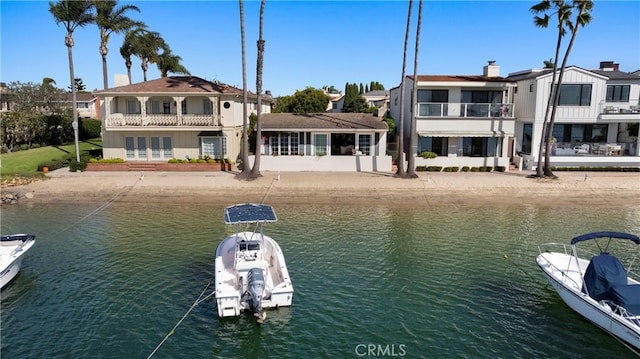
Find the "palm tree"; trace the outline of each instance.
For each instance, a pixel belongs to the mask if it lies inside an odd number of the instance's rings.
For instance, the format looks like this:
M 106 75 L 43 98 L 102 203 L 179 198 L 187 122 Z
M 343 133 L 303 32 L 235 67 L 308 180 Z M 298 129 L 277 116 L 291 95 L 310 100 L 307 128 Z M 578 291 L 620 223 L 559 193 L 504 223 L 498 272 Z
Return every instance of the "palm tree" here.
M 159 51 L 169 48 L 158 32 L 143 31 L 133 42 L 133 54 L 141 59 L 141 67 L 143 71 L 143 81 L 147 82 L 147 71 L 150 63 L 155 63 L 158 61 Z
M 181 63 L 182 58 L 180 56 L 173 54 L 168 47 L 163 51 L 163 53 L 158 56 L 156 64 L 158 68 L 161 73 L 161 77 L 167 77 L 168 73 L 172 73 L 190 75 L 190 72 Z
M 126 32 L 122 46 L 120 48 L 120 53 L 125 61 L 125 65 L 127 68 L 127 72 L 129 83 L 130 85 L 132 82 L 131 69 L 132 65 L 131 56 L 135 55 L 135 49 L 136 43 L 145 31 L 145 26 L 143 26 L 130 30 Z
M 415 172 L 415 156 L 414 151 L 416 147 L 417 133 L 416 113 L 417 109 L 417 84 L 418 80 L 417 73 L 418 64 L 419 44 L 421 25 L 423 2 L 424 1 L 420 0 L 419 3 L 418 18 L 415 43 L 414 66 L 414 72 L 413 77 L 414 77 L 412 93 L 413 102 L 413 110 L 411 114 L 411 121 L 409 143 L 408 161 L 407 178 L 417 178 L 418 176 Z
M 107 45 L 111 34 L 116 33 L 125 33 L 131 29 L 137 27 L 144 26 L 143 22 L 135 21 L 126 16 L 125 13 L 130 10 L 140 12 L 139 8 L 134 5 L 125 5 L 117 7 L 117 0 L 95 0 L 96 13 L 96 17 L 95 21 L 100 31 L 100 45 L 99 49 L 102 59 L 103 81 L 104 90 L 108 88 L 108 82 L 107 59 L 108 49 Z
M 563 0 L 545 0 L 529 8 L 534 14 L 534 24 L 538 27 L 545 28 L 548 26 L 550 17 L 545 13 L 553 8 L 558 19 L 558 32 L 555 56 L 553 60 L 552 69 L 552 89 L 556 82 L 557 68 L 560 54 L 562 39 L 566 32 L 564 27 L 566 20 L 571 16 L 571 7 L 566 4 Z M 538 156 L 538 164 L 536 170 L 536 177 L 544 177 L 542 159 L 546 144 L 550 144 L 551 129 L 548 125 L 551 109 L 553 106 L 553 95 L 554 91 L 550 91 L 542 127 L 542 131 Z M 536 15 L 543 13 L 544 17 Z
M 253 166 L 250 175 L 251 178 L 256 178 L 261 176 L 260 171 L 260 161 L 262 145 L 261 120 L 262 92 L 263 59 L 265 44 L 263 37 L 264 10 L 266 1 L 262 0 L 261 3 L 259 19 L 259 38 L 257 42 L 257 64 L 256 81 L 257 103 L 256 139 L 256 147 Z
M 560 95 L 560 91 L 564 73 L 570 53 L 574 43 L 579 28 L 585 26 L 590 23 L 591 19 L 590 11 L 593 9 L 593 2 L 590 0 L 584 1 L 574 1 L 572 7 L 578 11 L 574 23 L 569 16 L 566 21 L 566 24 L 571 33 L 571 37 L 563 58 L 556 86 L 556 91 L 554 91 L 554 97 L 550 121 L 549 122 L 549 128 L 553 130 L 557 108 L 559 104 Z M 544 169 L 545 176 L 552 177 L 556 177 L 552 174 L 550 163 L 551 141 L 547 141 L 546 146 Z
M 72 49 L 74 45 L 73 34 L 76 28 L 85 26 L 94 22 L 95 18 L 92 12 L 93 7 L 93 3 L 85 0 L 81 1 L 59 0 L 57 3 L 49 2 L 49 11 L 53 16 L 56 24 L 63 24 L 66 30 L 65 41 L 68 51 L 68 55 L 70 78 L 70 83 L 72 87 L 72 99 L 73 125 L 75 141 L 76 159 L 80 163 L 79 142 L 78 116 L 77 107 L 77 87 L 73 86 L 75 82 L 75 78 L 73 60 L 73 53 Z
M 248 178 L 251 170 L 248 160 L 248 151 L 249 147 L 248 140 L 248 111 L 247 104 L 248 100 L 247 85 L 246 62 L 245 40 L 244 11 L 243 0 L 239 0 L 240 21 L 241 33 L 242 68 L 243 86 L 243 120 L 242 151 L 242 172 L 236 177 L 241 178 Z
M 406 175 L 404 167 L 404 139 L 403 141 L 404 133 L 404 107 L 405 84 L 406 62 L 408 42 L 411 18 L 411 13 L 413 0 L 409 0 L 406 31 L 405 34 L 403 58 L 401 83 L 400 88 L 400 98 L 399 100 L 400 106 L 398 130 L 399 135 L 398 138 L 396 162 L 397 162 L 397 169 L 396 176 L 405 177 Z M 413 79 L 414 83 L 417 79 Z

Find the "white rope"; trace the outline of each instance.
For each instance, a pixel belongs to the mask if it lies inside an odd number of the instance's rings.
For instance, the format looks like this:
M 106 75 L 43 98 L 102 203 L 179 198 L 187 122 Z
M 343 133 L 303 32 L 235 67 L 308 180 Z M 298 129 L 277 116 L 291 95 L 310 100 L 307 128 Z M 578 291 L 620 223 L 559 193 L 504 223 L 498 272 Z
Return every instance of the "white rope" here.
M 178 326 L 180 325 L 192 310 L 202 302 L 206 300 L 212 296 L 215 296 L 215 292 L 213 292 L 203 298 L 202 297 L 212 282 L 209 282 L 202 292 L 183 316 L 167 334 L 163 339 L 156 347 L 147 358 L 148 359 L 152 357 L 160 348 L 166 341 L 171 335 L 173 335 Z
M 273 178 L 269 186 L 262 199 L 261 204 L 264 204 L 267 197 L 272 187 L 275 182 L 280 180 L 280 172 L 277 177 Z

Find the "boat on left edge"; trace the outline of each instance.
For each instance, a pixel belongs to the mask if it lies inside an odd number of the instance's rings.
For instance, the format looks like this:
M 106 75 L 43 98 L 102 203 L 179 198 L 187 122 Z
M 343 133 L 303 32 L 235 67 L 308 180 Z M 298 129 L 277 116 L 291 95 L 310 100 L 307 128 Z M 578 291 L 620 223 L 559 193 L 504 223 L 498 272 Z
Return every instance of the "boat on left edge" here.
M 10 235 L 4 235 L 0 236 L 0 288 L 4 288 L 19 272 L 23 260 L 27 252 L 35 243 L 35 235 L 29 234 L 12 234 Z
M 291 305 L 294 290 L 285 261 L 284 255 L 278 243 L 272 238 L 264 234 L 264 224 L 278 221 L 272 207 L 268 205 L 247 203 L 227 207 L 224 211 L 224 223 L 235 226 L 235 233 L 225 238 L 217 247 L 215 259 L 215 294 L 219 317 L 239 316 L 241 312 L 250 311 L 257 319 L 258 323 L 262 323 L 266 315 L 263 309 L 283 307 Z

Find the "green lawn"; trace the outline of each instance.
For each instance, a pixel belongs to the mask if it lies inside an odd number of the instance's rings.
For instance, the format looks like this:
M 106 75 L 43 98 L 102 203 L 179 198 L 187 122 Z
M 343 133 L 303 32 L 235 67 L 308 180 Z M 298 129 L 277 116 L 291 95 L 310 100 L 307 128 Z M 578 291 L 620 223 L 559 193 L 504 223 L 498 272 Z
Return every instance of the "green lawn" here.
M 28 150 L 2 154 L 0 156 L 0 172 L 3 179 L 9 177 L 18 176 L 33 176 L 38 174 L 37 168 L 40 163 L 55 160 L 63 160 L 69 157 L 75 160 L 76 156 L 74 143 L 62 145 L 42 147 Z M 102 149 L 102 142 L 99 138 L 79 142 L 79 148 L 81 154 L 93 149 Z

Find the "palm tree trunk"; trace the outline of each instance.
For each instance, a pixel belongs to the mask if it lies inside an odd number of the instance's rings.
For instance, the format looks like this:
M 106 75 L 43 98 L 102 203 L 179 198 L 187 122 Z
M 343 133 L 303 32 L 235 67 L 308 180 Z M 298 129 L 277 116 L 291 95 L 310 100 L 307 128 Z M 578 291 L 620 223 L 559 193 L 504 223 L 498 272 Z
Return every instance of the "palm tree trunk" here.
M 247 129 L 248 125 L 248 103 L 247 83 L 246 62 L 245 39 L 244 8 L 243 0 L 239 0 L 239 1 L 241 36 L 242 62 L 243 92 L 243 124 L 242 147 L 241 151 L 242 153 L 242 170 L 238 177 L 243 178 L 248 178 L 251 168 L 251 167 L 248 161 L 248 133 Z
M 409 3 L 407 19 L 407 23 L 405 35 L 403 55 L 402 74 L 400 94 L 400 106 L 398 132 L 399 133 L 398 140 L 396 161 L 397 163 L 397 170 L 396 175 L 400 177 L 405 177 L 406 175 L 404 167 L 404 158 L 405 160 L 404 151 L 404 107 L 405 84 L 406 62 L 408 42 L 410 26 L 412 5 L 413 0 L 409 0 Z M 414 77 L 413 82 L 417 81 Z
M 108 80 L 107 61 L 107 57 L 108 51 L 107 47 L 104 44 L 100 46 L 100 52 L 102 59 L 103 82 L 104 89 L 108 89 Z
M 555 122 L 556 113 L 559 102 L 560 94 L 560 88 L 562 83 L 564 71 L 565 70 L 569 55 L 576 38 L 579 27 L 578 25 L 575 25 L 572 31 L 571 38 L 563 58 L 557 83 L 553 106 L 550 121 L 549 126 L 552 130 Z M 548 141 L 546 151 L 545 157 L 544 172 L 545 176 L 554 177 L 554 175 L 551 169 L 549 158 L 549 154 L 551 151 L 551 141 Z
M 252 178 L 256 178 L 261 176 L 260 171 L 260 164 L 262 144 L 261 119 L 262 93 L 263 64 L 263 60 L 265 43 L 263 39 L 263 32 L 264 10 L 266 1 L 262 0 L 261 3 L 259 19 L 259 38 L 257 42 L 257 64 L 256 81 L 257 103 L 256 139 L 256 145 L 253 168 L 252 168 L 250 176 Z
M 76 161 L 80 163 L 79 142 L 79 129 L 78 122 L 77 99 L 77 88 L 75 85 L 75 79 L 73 57 L 72 49 L 73 45 L 73 39 L 71 34 L 67 34 L 66 42 L 68 49 L 68 56 L 70 77 L 72 93 L 72 106 L 73 120 L 72 125 L 74 132 L 74 136 L 76 157 Z
M 418 66 L 419 44 L 421 25 L 423 1 L 421 0 L 419 2 L 418 18 L 415 43 L 414 66 L 414 73 L 413 75 L 414 79 L 412 93 L 413 112 L 411 112 L 411 121 L 409 143 L 408 161 L 407 178 L 417 178 L 418 176 L 415 172 L 415 152 L 417 136 L 417 125 L 416 121 L 417 103 L 417 70 Z
M 143 81 L 146 82 L 147 80 L 147 74 L 148 64 L 146 59 L 144 58 L 142 58 L 141 61 L 141 67 L 143 71 Z
M 557 80 L 557 69 L 560 53 L 562 38 L 562 26 L 560 23 L 558 30 L 558 34 L 557 43 L 554 61 L 551 88 L 549 95 L 545 116 L 543 121 L 541 138 L 539 147 L 538 162 L 536 169 L 536 177 L 543 177 L 543 151 L 545 158 L 545 163 L 550 150 L 546 148 L 549 147 L 551 135 L 552 135 L 552 127 L 548 127 L 549 118 L 555 99 L 554 94 L 559 91 L 556 85 L 556 91 L 553 90 Z M 542 150 L 546 149 L 546 151 Z

